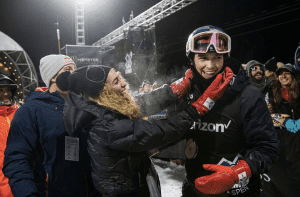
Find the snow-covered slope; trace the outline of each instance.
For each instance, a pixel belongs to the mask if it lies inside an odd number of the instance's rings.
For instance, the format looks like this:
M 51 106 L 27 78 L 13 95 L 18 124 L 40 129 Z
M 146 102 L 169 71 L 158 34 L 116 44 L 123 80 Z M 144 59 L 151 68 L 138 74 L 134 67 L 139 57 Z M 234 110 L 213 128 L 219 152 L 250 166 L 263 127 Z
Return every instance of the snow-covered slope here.
M 160 179 L 161 189 L 162 193 L 162 197 L 181 197 L 181 192 L 182 184 L 185 178 L 186 173 L 185 168 L 184 166 L 178 165 L 172 162 L 165 161 L 158 159 L 152 158 L 152 160 L 154 164 Z

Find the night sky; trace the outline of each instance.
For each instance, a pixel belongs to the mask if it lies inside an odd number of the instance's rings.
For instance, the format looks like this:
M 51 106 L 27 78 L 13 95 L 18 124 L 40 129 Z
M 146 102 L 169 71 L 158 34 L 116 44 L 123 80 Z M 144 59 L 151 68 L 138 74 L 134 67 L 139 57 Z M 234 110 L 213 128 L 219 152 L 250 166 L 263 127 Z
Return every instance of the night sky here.
M 189 63 L 185 55 L 185 46 L 187 38 L 192 31 L 198 27 L 206 25 L 214 25 L 222 28 L 232 39 L 232 49 L 231 56 L 238 59 L 243 63 L 247 63 L 250 60 L 255 59 L 263 63 L 272 57 L 276 57 L 278 61 L 285 63 L 294 63 L 294 53 L 300 42 L 299 26 L 300 22 L 300 0 L 271 1 L 263 0 L 259 1 L 255 0 L 198 0 L 198 1 L 168 17 L 156 23 L 157 51 L 164 55 L 169 61 L 165 62 L 177 66 Z M 58 48 L 55 22 L 56 23 L 58 19 L 61 38 L 61 48 L 67 44 L 75 45 L 75 8 L 73 0 L 0 0 L 0 30 L 16 41 L 28 54 L 37 69 L 38 67 L 40 58 L 49 54 L 58 54 Z M 93 0 L 85 8 L 85 24 L 86 44 L 90 45 L 122 25 L 122 16 L 127 22 L 132 10 L 135 17 L 161 1 L 159 0 Z

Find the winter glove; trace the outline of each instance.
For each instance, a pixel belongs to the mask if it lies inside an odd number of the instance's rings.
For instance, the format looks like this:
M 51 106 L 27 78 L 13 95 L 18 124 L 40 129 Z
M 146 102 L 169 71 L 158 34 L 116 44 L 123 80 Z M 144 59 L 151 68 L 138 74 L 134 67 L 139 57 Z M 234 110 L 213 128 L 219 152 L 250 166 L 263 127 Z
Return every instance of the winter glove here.
M 277 114 L 271 114 L 273 125 L 278 127 L 283 126 L 286 118 L 290 116 L 286 114 L 281 114 L 275 113 Z
M 193 73 L 191 69 L 188 69 L 185 74 L 185 77 L 183 77 L 179 79 L 171 84 L 171 87 L 173 91 L 173 93 L 178 95 L 178 98 L 182 98 L 188 92 L 190 85 L 190 79 L 191 81 L 193 77 Z
M 226 67 L 224 72 L 222 76 L 222 74 L 218 74 L 216 78 L 200 97 L 198 99 L 196 102 L 191 103 L 191 105 L 195 107 L 198 112 L 201 116 L 207 113 L 214 106 L 215 102 L 221 98 L 227 89 L 232 78 L 233 78 L 233 74 L 232 70 L 228 67 Z
M 234 184 L 241 184 L 242 187 L 247 184 L 247 179 L 251 177 L 251 170 L 249 166 L 244 160 L 240 160 L 236 165 L 232 167 L 219 165 L 209 164 L 204 164 L 203 167 L 205 170 L 214 171 L 216 172 L 212 174 L 195 179 L 195 187 L 201 192 L 207 194 L 218 194 L 226 192 L 234 186 Z
M 290 118 L 286 118 L 284 122 L 284 125 L 288 131 L 295 133 L 299 131 L 300 129 L 300 119 L 296 120 L 294 120 Z

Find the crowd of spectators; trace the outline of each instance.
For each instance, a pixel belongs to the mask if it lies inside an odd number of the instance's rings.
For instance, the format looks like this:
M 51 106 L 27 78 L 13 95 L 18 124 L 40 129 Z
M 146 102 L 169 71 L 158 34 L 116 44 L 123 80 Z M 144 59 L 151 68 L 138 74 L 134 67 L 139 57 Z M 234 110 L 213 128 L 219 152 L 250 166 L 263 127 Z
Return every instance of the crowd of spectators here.
M 297 196 L 300 192 L 300 85 L 300 47 L 296 50 L 294 63 L 281 63 L 274 57 L 263 63 L 256 60 L 252 60 L 243 64 L 229 56 L 231 48 L 230 37 L 217 27 L 205 26 L 195 30 L 187 41 L 187 57 L 193 62 L 183 78 L 172 80 L 170 84 L 162 84 L 161 81 L 144 80 L 138 89 L 130 94 L 127 83 L 120 73 L 109 67 L 93 65 L 77 69 L 73 59 L 64 55 L 49 55 L 42 58 L 39 67 L 42 78 L 47 87 L 39 87 L 28 95 L 23 105 L 18 104 L 14 99 L 16 84 L 7 76 L 0 74 L 0 116 L 1 120 L 0 181 L 0 196 L 57 196 L 74 197 L 97 196 L 125 196 L 148 195 L 153 192 L 145 180 L 148 172 L 144 170 L 145 164 L 149 169 L 154 167 L 146 153 L 154 152 L 156 157 L 170 160 L 186 167 L 187 177 L 183 185 L 183 196 L 205 196 L 209 194 L 252 196 Z M 216 71 L 205 70 L 204 61 L 215 62 Z M 151 176 L 157 176 L 155 169 Z M 226 124 L 218 122 L 227 120 Z M 207 46 L 208 41 L 214 43 Z M 155 180 L 159 187 L 159 181 Z

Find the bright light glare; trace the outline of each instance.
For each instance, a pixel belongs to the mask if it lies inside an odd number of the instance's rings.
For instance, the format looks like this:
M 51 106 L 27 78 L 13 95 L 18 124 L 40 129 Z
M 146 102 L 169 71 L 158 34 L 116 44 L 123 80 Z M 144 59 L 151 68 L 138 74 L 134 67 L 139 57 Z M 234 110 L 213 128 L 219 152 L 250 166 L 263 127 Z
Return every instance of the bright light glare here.
M 87 4 L 91 2 L 93 0 L 76 0 L 77 4 L 83 4 L 81 5 L 86 4 Z

